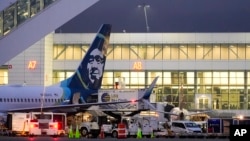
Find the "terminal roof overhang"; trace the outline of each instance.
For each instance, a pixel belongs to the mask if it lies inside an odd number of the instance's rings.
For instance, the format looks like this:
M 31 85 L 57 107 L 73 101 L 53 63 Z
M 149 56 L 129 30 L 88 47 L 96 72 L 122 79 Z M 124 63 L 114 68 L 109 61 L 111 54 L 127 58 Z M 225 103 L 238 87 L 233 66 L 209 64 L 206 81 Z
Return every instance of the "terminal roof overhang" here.
M 100 24 L 105 23 L 109 23 L 113 25 L 112 32 L 117 33 L 127 32 L 128 33 L 142 33 L 146 32 L 145 14 L 143 8 L 137 5 L 149 5 L 146 11 L 147 13 L 147 19 L 150 32 L 157 32 L 161 33 L 172 32 L 250 32 L 250 27 L 248 23 L 250 22 L 250 8 L 249 10 L 250 1 L 221 0 L 190 0 L 186 1 L 180 0 L 159 0 L 155 1 L 151 0 L 100 0 L 99 2 L 85 11 L 56 30 L 56 32 L 67 33 L 95 33 Z

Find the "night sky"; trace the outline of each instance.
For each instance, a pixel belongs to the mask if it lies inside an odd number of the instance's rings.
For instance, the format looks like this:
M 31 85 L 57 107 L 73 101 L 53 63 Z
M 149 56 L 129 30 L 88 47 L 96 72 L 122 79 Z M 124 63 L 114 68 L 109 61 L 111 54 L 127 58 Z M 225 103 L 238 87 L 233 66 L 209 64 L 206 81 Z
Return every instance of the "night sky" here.
M 100 0 L 100 1 L 65 24 L 56 30 L 56 32 L 67 33 L 95 33 L 103 22 L 112 24 L 112 33 L 122 33 L 124 30 L 129 33 L 142 32 L 146 32 L 145 18 L 143 8 L 137 6 L 145 4 L 150 6 L 147 11 L 148 24 L 150 28 L 149 32 L 157 33 L 158 32 L 250 32 L 250 0 Z

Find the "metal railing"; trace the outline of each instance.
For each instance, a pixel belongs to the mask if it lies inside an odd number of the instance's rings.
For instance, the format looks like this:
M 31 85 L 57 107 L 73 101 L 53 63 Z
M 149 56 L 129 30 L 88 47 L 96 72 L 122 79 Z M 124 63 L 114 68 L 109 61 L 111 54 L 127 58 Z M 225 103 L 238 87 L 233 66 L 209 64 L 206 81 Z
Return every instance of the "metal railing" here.
M 5 36 L 9 33 L 27 20 L 31 18 L 47 7 L 51 4 L 58 0 L 17 0 L 15 3 L 11 4 L 11 5 L 0 12 L 0 39 Z

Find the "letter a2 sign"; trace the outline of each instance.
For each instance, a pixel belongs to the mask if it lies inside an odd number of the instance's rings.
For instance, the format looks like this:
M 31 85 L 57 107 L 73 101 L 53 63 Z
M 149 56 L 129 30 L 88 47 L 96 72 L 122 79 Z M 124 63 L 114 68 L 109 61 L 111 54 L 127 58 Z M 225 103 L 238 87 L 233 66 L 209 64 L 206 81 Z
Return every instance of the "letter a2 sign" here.
M 244 137 L 244 139 L 249 138 L 250 136 L 250 126 L 248 125 L 230 125 L 230 141 L 238 141 Z

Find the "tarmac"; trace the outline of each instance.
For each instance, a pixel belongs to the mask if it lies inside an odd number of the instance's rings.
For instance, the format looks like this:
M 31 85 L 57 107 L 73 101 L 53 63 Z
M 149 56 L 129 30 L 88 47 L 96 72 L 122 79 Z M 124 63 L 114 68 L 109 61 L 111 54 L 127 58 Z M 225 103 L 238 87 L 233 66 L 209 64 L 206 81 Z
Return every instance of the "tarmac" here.
M 63 137 L 57 137 L 55 138 L 47 136 L 31 137 L 20 137 L 0 136 L 0 141 L 78 141 L 76 140 L 83 141 L 95 141 L 100 140 L 115 141 L 120 140 L 125 141 L 123 140 L 130 141 L 140 140 L 147 141 L 167 141 L 165 140 L 174 141 L 229 141 L 229 138 L 192 138 L 186 137 L 182 138 L 178 137 L 172 138 L 161 137 L 157 138 L 140 138 L 142 139 L 134 138 L 127 138 L 119 139 L 115 138 L 107 137 L 103 139 L 99 138 L 85 138 L 81 137 L 77 139 L 73 138 Z

